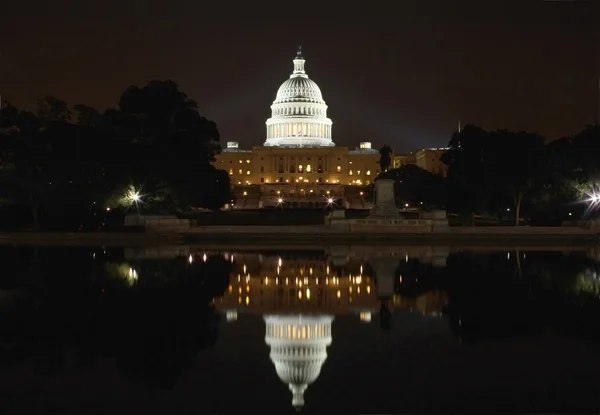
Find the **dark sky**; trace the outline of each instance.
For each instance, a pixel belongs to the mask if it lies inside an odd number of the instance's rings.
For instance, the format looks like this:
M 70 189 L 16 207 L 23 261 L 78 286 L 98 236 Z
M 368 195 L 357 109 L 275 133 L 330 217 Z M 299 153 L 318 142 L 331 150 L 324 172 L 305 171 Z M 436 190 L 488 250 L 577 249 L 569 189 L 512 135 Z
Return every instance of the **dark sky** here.
M 199 102 L 202 114 L 218 123 L 223 141 L 236 140 L 244 147 L 263 144 L 265 133 L 264 121 L 270 116 L 270 107 L 279 85 L 289 77 L 297 43 L 303 45 L 308 75 L 320 85 L 334 123 L 333 138 L 338 145 L 355 146 L 361 141 L 372 141 L 376 147 L 388 142 L 396 150 L 445 145 L 460 121 L 491 128 L 536 130 L 551 139 L 576 132 L 597 118 L 600 44 L 600 1 L 484 0 L 339 1 L 321 2 L 266 1 L 242 2 L 90 0 L 18 0 L 0 6 L 0 90 L 4 98 L 21 107 L 31 107 L 37 98 L 50 93 L 73 104 L 84 103 L 103 109 L 117 104 L 120 93 L 131 84 L 142 85 L 152 79 L 174 79 L 190 97 Z

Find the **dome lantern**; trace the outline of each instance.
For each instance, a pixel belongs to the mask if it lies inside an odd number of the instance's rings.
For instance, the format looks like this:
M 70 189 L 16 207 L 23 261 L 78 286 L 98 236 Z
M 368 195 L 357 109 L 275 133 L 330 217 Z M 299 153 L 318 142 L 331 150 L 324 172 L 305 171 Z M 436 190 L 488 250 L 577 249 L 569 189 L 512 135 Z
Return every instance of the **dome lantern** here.
M 302 55 L 302 48 L 303 47 L 299 46 L 297 52 L 296 57 L 293 62 L 294 62 L 294 70 L 290 78 L 300 76 L 308 78 L 309 77 L 305 74 L 304 65 L 305 61 Z

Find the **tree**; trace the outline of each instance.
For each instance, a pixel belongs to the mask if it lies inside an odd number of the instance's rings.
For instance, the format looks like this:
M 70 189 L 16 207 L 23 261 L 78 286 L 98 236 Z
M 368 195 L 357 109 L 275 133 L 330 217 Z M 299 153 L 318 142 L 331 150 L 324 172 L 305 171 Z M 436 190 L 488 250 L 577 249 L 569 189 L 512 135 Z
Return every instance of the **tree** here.
M 515 211 L 515 225 L 519 225 L 523 203 L 526 197 L 543 188 L 547 180 L 548 171 L 544 138 L 537 134 L 524 132 L 512 132 L 501 130 L 489 132 L 475 126 L 468 125 L 459 133 L 455 133 L 450 142 L 450 149 L 442 157 L 442 161 L 448 165 L 448 179 L 451 186 L 450 192 L 453 196 L 453 205 L 473 214 L 489 208 L 493 205 L 504 207 L 504 201 L 509 200 Z
M 383 172 L 387 171 L 392 164 L 392 158 L 393 152 L 392 148 L 388 145 L 384 145 L 379 151 L 380 155 L 379 165 L 380 163 L 381 172 Z
M 0 152 L 2 160 L 3 170 L 0 176 L 0 192 L 2 192 L 2 199 L 21 206 L 28 207 L 32 217 L 35 230 L 39 228 L 39 214 L 41 204 L 51 199 L 54 189 L 52 185 L 53 172 L 51 166 L 50 147 L 46 141 L 46 137 L 41 134 L 42 122 L 32 113 L 11 107 L 2 112 L 2 123 L 8 132 L 0 141 Z
M 381 174 L 378 178 L 395 180 L 395 194 L 397 206 L 403 206 L 407 203 L 413 206 L 417 206 L 421 208 L 440 208 L 445 207 L 446 201 L 446 186 L 444 180 L 441 176 L 433 174 L 415 165 L 404 165 L 397 169 L 393 169 Z
M 471 214 L 471 219 L 473 223 L 475 213 L 479 213 L 486 209 L 490 201 L 493 189 L 493 184 L 491 180 L 493 173 L 490 168 L 495 149 L 488 132 L 474 125 L 467 125 L 459 132 L 455 132 L 449 143 L 449 150 L 441 156 L 441 160 L 448 166 L 449 206 L 452 210 Z
M 181 91 L 176 83 L 169 81 L 151 81 L 148 85 L 142 88 L 131 86 L 124 92 L 119 101 L 119 114 L 111 113 L 113 130 L 123 138 L 129 148 L 130 160 L 130 180 L 135 183 L 139 183 L 150 193 L 166 186 L 172 207 L 178 210 L 184 210 L 191 206 L 199 206 L 217 209 L 229 200 L 229 179 L 221 173 L 217 174 L 211 163 L 220 151 L 219 141 L 220 137 L 216 124 L 201 116 L 198 111 L 198 104 Z
M 42 123 L 47 124 L 53 122 L 61 122 L 65 123 L 70 121 L 71 117 L 71 112 L 67 103 L 65 101 L 49 95 L 38 100 L 37 105 L 37 115 Z
M 77 114 L 77 125 L 84 126 L 93 127 L 97 126 L 99 121 L 100 115 L 96 109 L 83 104 L 76 104 L 73 108 Z
M 546 171 L 544 167 L 546 156 L 543 137 L 535 133 L 519 132 L 515 133 L 503 130 L 491 133 L 491 139 L 495 148 L 495 156 L 491 165 L 492 175 L 491 180 L 497 190 L 504 196 L 512 199 L 515 215 L 515 226 L 519 226 L 521 209 L 524 198 L 528 195 L 545 180 Z M 507 160 L 511 161 L 507 165 Z

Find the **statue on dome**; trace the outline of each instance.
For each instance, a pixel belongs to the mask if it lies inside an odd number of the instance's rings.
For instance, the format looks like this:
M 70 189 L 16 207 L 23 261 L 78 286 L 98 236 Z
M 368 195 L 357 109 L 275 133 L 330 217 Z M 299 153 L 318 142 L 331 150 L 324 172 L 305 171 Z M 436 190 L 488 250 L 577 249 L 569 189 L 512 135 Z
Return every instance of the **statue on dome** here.
M 296 58 L 302 58 L 302 45 L 299 45 L 297 49 L 297 54 Z

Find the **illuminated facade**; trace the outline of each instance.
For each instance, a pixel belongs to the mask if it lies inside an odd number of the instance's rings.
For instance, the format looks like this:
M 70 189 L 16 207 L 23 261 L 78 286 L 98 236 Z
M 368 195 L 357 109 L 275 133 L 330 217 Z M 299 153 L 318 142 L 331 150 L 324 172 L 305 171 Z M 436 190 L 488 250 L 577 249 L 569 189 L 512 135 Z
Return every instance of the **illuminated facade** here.
M 393 168 L 399 168 L 405 165 L 415 165 L 431 173 L 445 177 L 447 174 L 447 166 L 442 162 L 441 157 L 449 148 L 425 148 L 412 153 L 408 153 L 396 154 L 393 156 L 392 163 Z
M 229 173 L 237 208 L 253 208 L 282 206 L 287 207 L 324 207 L 333 200 L 348 208 L 367 209 L 371 207 L 371 201 L 364 198 L 363 186 L 371 185 L 380 172 L 379 151 L 372 148 L 371 142 L 361 142 L 358 148 L 336 147 L 333 141 L 333 122 L 327 116 L 327 106 L 319 87 L 305 72 L 305 62 L 300 49 L 293 61 L 293 71 L 289 78 L 281 85 L 271 106 L 271 116 L 266 122 L 266 139 L 264 145 L 242 150 L 238 142 L 230 141 L 216 158 L 215 167 Z

